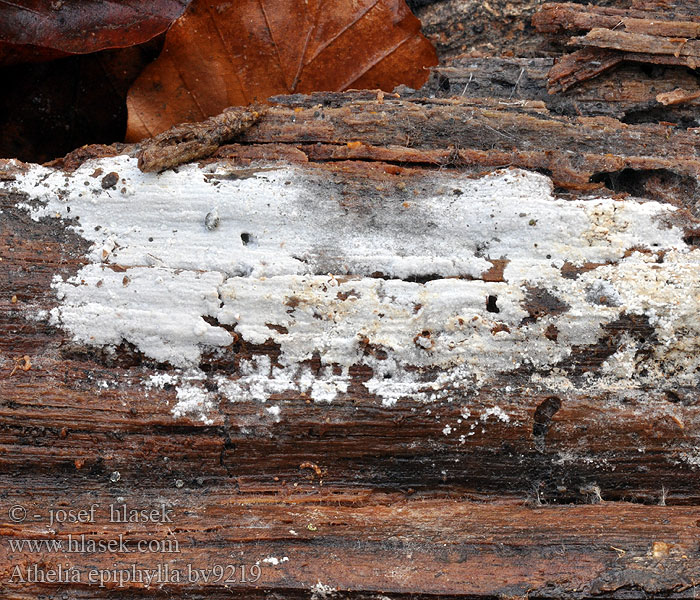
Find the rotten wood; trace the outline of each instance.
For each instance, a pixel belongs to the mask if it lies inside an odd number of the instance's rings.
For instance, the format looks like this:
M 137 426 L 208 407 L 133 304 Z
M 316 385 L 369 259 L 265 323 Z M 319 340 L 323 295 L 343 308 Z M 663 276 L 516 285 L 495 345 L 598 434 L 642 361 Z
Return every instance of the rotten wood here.
M 664 173 L 693 190 L 700 167 L 697 154 L 697 129 L 670 122 L 628 124 L 606 117 L 571 117 L 550 113 L 543 101 L 458 97 L 423 99 L 419 95 L 405 99 L 373 92 L 278 97 L 276 102 L 258 122 L 238 136 L 243 146 L 233 144 L 230 153 L 225 145 L 215 152 L 216 156 L 236 157 L 240 151 L 246 160 L 284 156 L 303 161 L 376 160 L 408 166 L 433 165 L 437 167 L 466 169 L 476 173 L 507 166 L 541 170 L 550 175 L 557 186 L 573 191 L 600 189 L 612 177 L 624 171 L 642 174 L 641 183 L 645 181 L 644 173 Z M 637 110 L 649 109 L 650 105 L 662 106 L 644 85 L 638 102 L 631 102 L 615 112 L 628 111 L 631 118 Z M 94 154 L 81 149 L 53 165 L 69 165 L 72 169 Z M 695 211 L 695 193 L 689 198 L 677 200 L 678 204 Z M 140 145 L 122 146 L 122 152 L 137 156 L 141 150 Z M 553 103 L 553 110 L 570 113 L 578 103 L 574 99 L 568 108 Z M 591 106 L 605 99 L 593 95 L 580 103 Z M 631 192 L 631 188 L 608 186 L 612 192 Z M 669 92 L 675 88 L 676 77 L 671 77 L 666 86 Z M 206 142 L 208 152 L 214 151 L 215 142 Z
M 141 540 L 160 546 L 161 570 L 141 557 L 59 551 L 46 559 L 45 571 L 60 564 L 71 564 L 85 582 L 93 572 L 93 585 L 42 585 L 47 598 L 69 588 L 72 598 L 168 598 L 175 594 L 200 599 L 285 597 L 295 599 L 314 597 L 368 599 L 383 595 L 458 598 L 468 589 L 470 597 L 490 598 L 534 596 L 548 598 L 633 597 L 644 594 L 661 594 L 670 598 L 692 598 L 700 572 L 696 563 L 698 515 L 693 508 L 610 503 L 582 506 L 524 506 L 506 502 L 480 503 L 432 499 L 412 500 L 401 494 L 330 493 L 299 477 L 299 487 L 279 497 L 234 493 L 188 483 L 180 489 L 158 489 L 160 501 L 168 503 L 172 523 L 122 524 L 108 521 L 110 506 L 119 507 L 114 498 L 129 491 L 129 483 L 113 484 L 109 489 L 75 496 L 75 506 L 96 507 L 94 523 L 56 525 L 55 539 L 67 544 L 68 535 L 79 541 L 81 535 L 105 544 L 121 535 L 133 550 Z M 64 496 L 60 486 L 41 485 L 20 495 L 13 489 L 8 496 L 13 500 L 20 498 L 44 518 Z M 2 526 L 3 538 L 41 540 L 46 534 L 44 522 L 36 521 L 23 526 Z M 5 598 L 26 600 L 25 585 L 15 584 L 4 587 Z M 27 550 L 10 552 L 6 558 L 20 565 L 36 559 Z M 215 566 L 224 566 L 229 583 L 216 576 Z M 155 579 L 147 586 L 148 575 Z
M 320 598 L 565 596 L 584 599 L 654 594 L 691 599 L 696 593 L 700 415 L 697 380 L 698 182 L 697 129 L 658 123 L 627 124 L 609 117 L 571 116 L 543 92 L 547 63 L 499 62 L 508 77 L 495 98 L 488 98 L 495 76 L 476 74 L 476 63 L 439 71 L 457 88 L 471 81 L 473 97 L 431 99 L 365 92 L 282 97 L 230 145 L 199 136 L 210 158 L 180 166 L 180 148 L 172 147 L 176 169 L 144 174 L 135 166 L 143 145 L 85 148 L 48 169 L 4 161 L 0 175 L 0 478 L 3 487 L 0 566 L 6 597 L 138 598 L 183 595 L 194 598 L 255 597 Z M 22 539 L 66 541 L 69 535 L 107 543 L 118 538 L 150 541 L 166 552 L 123 553 L 32 551 Z M 121 524 L 109 519 L 109 505 L 172 510 L 171 521 Z M 69 564 L 82 583 L 21 582 L 16 575 Z M 198 580 L 118 581 L 166 565 L 171 573 L 194 569 Z M 97 516 L 88 522 L 48 524 L 52 509 L 91 509 Z M 476 371 L 454 371 L 448 338 Z M 211 576 L 216 565 L 239 569 L 229 583 Z M 8 520 L 11 506 L 25 506 L 29 516 L 22 524 Z M 346 365 L 327 359 L 350 345 L 355 353 Z M 642 85 L 638 104 L 630 99 L 625 111 L 647 103 L 649 87 Z M 92 569 L 112 579 L 103 586 L 87 580 Z M 369 319 L 348 335 L 346 324 L 359 314 Z M 176 287 L 187 282 L 213 281 L 205 288 Z M 402 267 L 415 250 L 417 267 Z M 208 342 L 185 342 L 201 333 Z M 171 160 L 165 146 L 159 165 Z
M 660 8 L 637 3 L 632 9 L 625 9 L 567 3 L 544 4 L 533 18 L 533 24 L 539 31 L 556 35 L 563 32 L 578 31 L 588 32 L 583 36 L 573 36 L 568 44 L 585 48 L 563 58 L 552 70 L 549 82 L 552 93 L 568 89 L 578 83 L 597 76 L 624 61 L 682 66 L 694 69 L 698 66 L 699 51 L 697 39 L 700 35 L 700 17 L 696 6 L 686 4 L 684 15 L 667 11 L 657 12 Z
M 677 104 L 690 102 L 700 97 L 700 92 L 696 91 L 691 91 L 679 88 L 677 88 L 672 91 L 659 93 L 656 97 L 657 101 L 667 106 Z
M 563 92 L 581 83 L 596 77 L 621 64 L 624 59 L 623 53 L 614 53 L 597 48 L 586 48 L 566 55 L 557 61 L 548 74 L 548 85 L 550 93 Z
M 697 122 L 698 103 L 693 96 L 700 88 L 700 80 L 685 68 L 658 66 L 650 73 L 637 65 L 627 64 L 590 82 L 590 78 L 621 64 L 621 54 L 614 55 L 602 50 L 588 48 L 565 56 L 557 62 L 549 58 L 464 58 L 452 60 L 448 65 L 437 67 L 427 85 L 419 91 L 402 90 L 402 97 L 419 97 L 427 95 L 444 98 L 457 97 L 498 99 L 501 104 L 516 104 L 525 100 L 543 102 L 549 111 L 557 115 L 574 116 L 608 116 L 627 123 L 663 121 L 689 124 Z M 664 104 L 667 95 L 679 89 L 686 90 L 684 94 L 675 93 L 671 98 L 677 98 L 673 104 Z M 584 80 L 577 79 L 579 71 L 584 73 Z M 595 73 L 586 73 L 585 68 L 594 69 Z
M 297 100 L 293 97 L 283 100 L 284 104 L 270 109 L 267 116 L 240 138 L 247 146 L 275 142 L 295 145 L 314 160 L 379 160 L 402 164 L 426 164 L 475 170 L 511 166 L 544 170 L 551 175 L 556 185 L 572 190 L 600 188 L 606 173 L 617 173 L 627 169 L 635 171 L 666 171 L 681 179 L 687 178 L 692 188 L 699 171 L 695 129 L 685 129 L 665 124 L 627 125 L 613 119 L 598 117 L 569 118 L 550 114 L 542 103 L 535 101 L 506 102 L 488 99 L 451 98 L 428 100 L 405 100 L 385 97 L 380 104 L 376 99 L 337 106 L 324 106 L 323 95 Z M 335 96 L 349 100 L 353 95 Z
M 675 61 L 671 64 L 682 64 L 693 69 L 697 66 L 700 55 L 700 42 L 683 38 L 665 38 L 652 35 L 609 30 L 595 27 L 584 36 L 572 38 L 571 43 L 575 45 L 581 45 L 622 51 L 640 55 L 659 55 L 659 60 L 669 59 Z
M 532 16 L 541 4 L 541 0 L 522 0 L 516 3 L 505 0 L 492 0 L 486 4 L 476 0 L 447 0 L 431 1 L 413 0 L 413 10 L 422 23 L 422 31 L 435 46 L 441 60 L 445 62 L 466 54 L 477 56 L 541 56 L 541 47 L 544 41 L 536 33 L 530 22 Z
M 543 5 L 533 17 L 533 24 L 539 32 L 556 33 L 566 31 L 589 30 L 600 28 L 616 31 L 647 34 L 656 36 L 680 38 L 680 37 L 695 38 L 700 34 L 700 17 L 691 13 L 685 16 L 647 10 L 615 8 L 611 7 L 568 3 L 549 3 Z

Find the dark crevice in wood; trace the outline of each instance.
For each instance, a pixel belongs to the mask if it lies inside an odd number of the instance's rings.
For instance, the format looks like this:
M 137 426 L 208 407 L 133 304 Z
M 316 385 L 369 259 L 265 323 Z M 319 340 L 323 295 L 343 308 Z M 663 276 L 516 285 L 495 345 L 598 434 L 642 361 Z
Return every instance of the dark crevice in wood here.
M 545 448 L 545 440 L 555 414 L 560 410 L 562 403 L 559 397 L 551 396 L 541 402 L 537 407 L 534 414 L 533 435 L 535 439 L 535 444 L 537 449 L 542 452 Z
M 604 334 L 594 346 L 574 346 L 569 357 L 557 365 L 558 367 L 576 377 L 598 370 L 604 361 L 614 354 L 619 348 L 621 336 L 627 334 L 634 336 L 639 342 L 641 346 L 636 355 L 643 358 L 645 352 L 652 351 L 655 341 L 655 331 L 653 326 L 649 324 L 649 317 L 638 315 L 623 314 L 620 318 L 602 327 Z
M 625 193 L 638 198 L 646 198 L 673 204 L 686 209 L 696 218 L 700 218 L 700 183 L 696 177 L 686 176 L 676 173 L 669 169 L 656 169 L 638 170 L 627 168 L 615 171 L 594 173 L 589 180 L 594 183 L 603 183 L 607 189 L 615 193 Z
M 534 287 L 528 287 L 525 299 L 523 301 L 522 306 L 528 312 L 528 316 L 522 319 L 520 326 L 522 326 L 533 323 L 546 316 L 550 315 L 555 316 L 560 315 L 568 311 L 570 307 L 547 290 Z

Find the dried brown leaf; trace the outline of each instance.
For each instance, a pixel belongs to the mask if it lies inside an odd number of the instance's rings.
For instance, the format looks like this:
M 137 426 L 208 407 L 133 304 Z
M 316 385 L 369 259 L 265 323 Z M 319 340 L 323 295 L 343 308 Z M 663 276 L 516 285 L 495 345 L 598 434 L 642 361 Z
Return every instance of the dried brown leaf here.
M 84 0 L 80 1 L 44 0 L 0 0 L 0 59 L 7 65 L 22 46 L 31 47 L 28 51 L 21 50 L 20 59 L 26 59 L 25 54 L 44 54 L 53 59 L 63 53 L 75 54 L 89 53 L 106 49 L 127 47 L 143 43 L 164 32 L 174 20 L 181 16 L 189 0 L 155 0 L 148 2 L 137 0 Z M 58 51 L 52 53 L 46 50 Z
M 129 117 L 127 139 L 133 141 L 157 134 L 182 121 L 198 121 L 221 112 L 225 107 L 263 101 L 276 94 L 319 91 L 336 91 L 352 88 L 379 88 L 390 91 L 399 83 L 418 88 L 427 80 L 428 68 L 438 62 L 431 43 L 420 34 L 420 24 L 402 0 L 243 0 L 234 3 L 217 0 L 194 0 L 183 17 L 174 23 L 167 35 L 164 49 L 160 57 L 142 73 L 129 92 L 128 101 Z

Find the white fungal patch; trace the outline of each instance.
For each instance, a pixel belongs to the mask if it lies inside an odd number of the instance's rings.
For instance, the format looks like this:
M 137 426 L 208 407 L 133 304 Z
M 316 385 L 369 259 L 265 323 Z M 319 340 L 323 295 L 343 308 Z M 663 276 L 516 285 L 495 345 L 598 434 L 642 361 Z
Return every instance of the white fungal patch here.
M 409 203 L 394 195 L 341 203 L 342 189 L 314 170 L 291 167 L 238 171 L 227 164 L 189 165 L 159 175 L 140 173 L 133 158 L 121 156 L 90 161 L 71 174 L 34 165 L 18 180 L 0 182 L 0 189 L 27 194 L 23 205 L 33 218 L 72 219 L 69 226 L 91 243 L 88 263 L 73 277 L 52 283 L 58 300 L 50 321 L 68 331 L 77 343 L 110 348 L 127 341 L 149 358 L 195 373 L 205 350 L 230 348 L 235 334 L 253 348 L 253 357 L 240 360 L 235 375 L 212 375 L 209 389 L 190 377 L 178 377 L 175 414 L 209 419 L 215 396 L 263 402 L 283 394 L 305 394 L 316 402 L 331 402 L 351 392 L 353 367 L 372 371 L 361 383 L 387 407 L 406 397 L 428 402 L 473 392 L 502 373 L 523 367 L 550 368 L 569 357 L 575 348 L 597 343 L 605 326 L 626 315 L 642 315 L 655 330 L 654 365 L 664 364 L 665 373 L 639 370 L 636 340 L 624 339 L 590 384 L 614 389 L 631 377 L 660 378 L 688 385 L 697 383 L 700 360 L 700 252 L 687 250 L 682 231 L 663 222 L 676 209 L 661 203 L 606 199 L 564 200 L 554 197 L 547 176 L 510 169 L 478 179 L 443 173 L 433 174 L 425 192 L 412 194 Z M 558 310 L 533 318 L 526 308 L 532 290 L 544 290 L 557 302 Z M 573 383 L 554 368 L 547 377 L 533 375 L 532 384 L 564 390 Z M 564 265 L 605 264 L 571 279 L 561 274 Z M 120 174 L 116 189 L 103 190 L 95 169 Z M 502 281 L 482 281 L 497 259 L 506 261 Z M 497 406 L 482 413 L 508 423 L 509 416 Z M 278 420 L 279 402 L 267 411 Z M 269 355 L 269 342 L 279 348 L 278 356 Z M 146 385 L 173 383 L 153 377 Z M 268 343 L 266 353 L 254 349 Z
M 117 345 L 123 341 L 131 343 L 148 356 L 160 362 L 166 362 L 179 367 L 185 367 L 197 364 L 202 346 L 228 346 L 232 341 L 231 334 L 219 327 L 214 327 L 204 321 L 203 316 L 215 314 L 219 306 L 217 289 L 224 279 L 222 273 L 214 272 L 179 271 L 162 267 L 132 267 L 123 272 L 116 272 L 103 264 L 90 264 L 82 268 L 77 275 L 63 282 L 59 276 L 53 284 L 62 303 L 51 311 L 52 323 L 61 324 L 71 333 L 76 341 L 96 346 Z
M 273 366 L 269 356 L 259 355 L 250 360 L 241 359 L 238 376 L 233 380 L 219 375 L 216 379 L 219 391 L 231 401 L 250 400 L 265 402 L 270 396 L 287 392 L 304 393 L 316 402 L 330 402 L 340 393 L 347 392 L 349 377 L 346 373 L 340 376 L 333 375 L 331 369 L 327 368 L 313 375 L 309 367 L 297 364 L 286 367 Z
M 165 385 L 172 384 L 176 383 L 178 379 L 175 375 L 165 373 L 148 376 L 150 377 L 145 381 L 145 385 L 149 388 L 154 387 L 159 389 L 163 389 Z
M 266 410 L 269 414 L 273 416 L 275 420 L 275 422 L 279 422 L 280 421 L 280 417 L 281 409 L 278 405 L 274 405 L 274 406 L 267 407 Z
M 327 584 L 323 584 L 322 582 L 318 581 L 315 585 L 311 587 L 311 600 L 327 600 L 334 597 L 336 595 L 337 589 Z
M 208 415 L 213 407 L 213 395 L 200 385 L 189 384 L 180 385 L 177 389 L 177 403 L 173 409 L 174 416 L 193 415 L 207 424 L 212 424 L 213 420 Z
M 483 412 L 481 416 L 481 421 L 486 421 L 490 416 L 494 416 L 497 419 L 505 423 L 510 422 L 510 417 L 504 412 L 502 408 L 498 406 L 493 406 L 495 407 L 490 407 Z

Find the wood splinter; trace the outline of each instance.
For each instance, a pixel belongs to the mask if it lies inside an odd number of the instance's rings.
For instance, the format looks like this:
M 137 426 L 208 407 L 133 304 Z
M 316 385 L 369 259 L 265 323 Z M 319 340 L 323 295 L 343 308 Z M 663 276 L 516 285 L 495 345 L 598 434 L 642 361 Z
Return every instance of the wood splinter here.
M 10 374 L 10 378 L 14 375 L 17 370 L 21 370 L 26 371 L 30 370 L 32 365 L 29 355 L 22 355 L 24 356 L 15 359 L 15 364 Z

